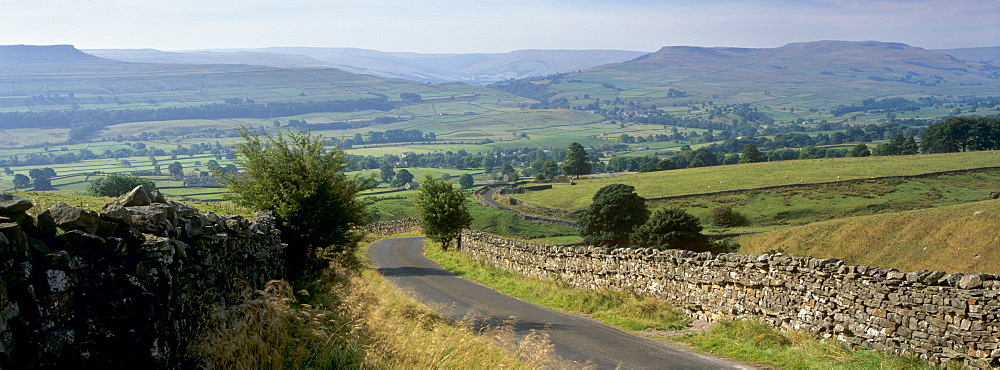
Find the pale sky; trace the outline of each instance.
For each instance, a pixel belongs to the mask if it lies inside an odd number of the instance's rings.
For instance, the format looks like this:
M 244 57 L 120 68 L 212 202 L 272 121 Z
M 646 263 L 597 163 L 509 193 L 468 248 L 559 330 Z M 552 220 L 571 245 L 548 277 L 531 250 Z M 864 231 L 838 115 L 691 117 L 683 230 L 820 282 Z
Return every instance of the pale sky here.
M 112 48 L 151 48 L 163 50 L 182 50 L 216 48 L 252 48 L 278 46 L 351 47 L 389 51 L 407 51 L 428 53 L 503 52 L 524 49 L 606 49 L 654 51 L 662 47 L 680 45 L 750 47 L 776 47 L 792 42 L 835 40 L 900 42 L 929 49 L 1000 46 L 1000 0 L 777 0 L 688 0 L 666 1 L 644 0 L 373 0 L 357 1 L 335 0 L 0 0 L 0 45 L 25 44 L 43 45 L 71 44 L 83 49 Z

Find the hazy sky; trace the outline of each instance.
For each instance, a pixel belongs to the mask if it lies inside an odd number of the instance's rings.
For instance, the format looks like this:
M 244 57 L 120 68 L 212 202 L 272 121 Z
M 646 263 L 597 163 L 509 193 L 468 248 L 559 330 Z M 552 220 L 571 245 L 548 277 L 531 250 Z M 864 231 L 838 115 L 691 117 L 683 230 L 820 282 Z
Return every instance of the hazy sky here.
M 791 42 L 822 40 L 871 40 L 901 42 L 930 49 L 989 46 L 1000 46 L 1000 1 L 994 0 L 777 0 L 688 0 L 666 1 L 642 0 L 374 0 L 356 1 L 334 0 L 0 0 L 0 44 L 72 44 L 80 48 L 152 48 L 166 50 L 284 46 L 352 47 L 389 51 L 440 52 L 503 52 L 521 49 L 615 49 L 649 51 L 674 45 L 760 47 L 776 47 Z

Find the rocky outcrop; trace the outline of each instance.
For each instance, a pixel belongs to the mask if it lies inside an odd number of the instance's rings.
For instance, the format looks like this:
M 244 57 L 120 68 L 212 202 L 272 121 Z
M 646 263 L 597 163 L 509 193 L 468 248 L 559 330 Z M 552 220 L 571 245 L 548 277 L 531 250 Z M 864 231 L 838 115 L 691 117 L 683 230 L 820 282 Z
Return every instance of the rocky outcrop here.
M 697 319 L 758 318 L 778 327 L 801 329 L 822 337 L 835 338 L 853 345 L 861 345 L 896 354 L 909 353 L 934 363 L 963 358 L 978 366 L 999 366 L 1000 359 L 1000 276 L 989 274 L 965 274 L 934 271 L 902 272 L 892 269 L 848 265 L 837 259 L 819 259 L 772 255 L 711 254 L 677 250 L 625 249 L 549 246 L 504 239 L 479 232 L 463 230 L 463 251 L 498 267 L 541 278 L 555 278 L 581 288 L 630 290 L 672 301 Z
M 26 198 L 0 193 L 0 368 L 53 367 L 118 368 L 165 368 L 192 367 L 185 357 L 187 343 L 196 334 L 213 308 L 231 304 L 245 288 L 261 288 L 268 280 L 284 278 L 283 247 L 273 217 L 260 213 L 251 221 L 235 215 L 203 214 L 190 206 L 166 201 L 161 194 L 140 187 L 108 204 L 99 212 L 86 211 L 61 203 L 30 217 L 26 212 L 33 206 Z

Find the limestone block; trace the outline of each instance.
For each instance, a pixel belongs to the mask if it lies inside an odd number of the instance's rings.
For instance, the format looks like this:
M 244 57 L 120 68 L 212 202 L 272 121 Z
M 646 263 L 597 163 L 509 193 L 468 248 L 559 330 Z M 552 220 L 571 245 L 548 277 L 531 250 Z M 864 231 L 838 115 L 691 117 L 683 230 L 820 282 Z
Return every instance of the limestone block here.
M 60 201 L 57 205 L 50 207 L 47 211 L 52 218 L 55 225 L 59 228 L 67 231 L 80 230 L 90 234 L 97 234 L 98 230 L 101 226 L 103 222 L 96 213 L 70 206 Z
M 0 195 L 0 215 L 11 215 L 25 212 L 33 206 L 30 200 L 20 196 L 2 192 Z

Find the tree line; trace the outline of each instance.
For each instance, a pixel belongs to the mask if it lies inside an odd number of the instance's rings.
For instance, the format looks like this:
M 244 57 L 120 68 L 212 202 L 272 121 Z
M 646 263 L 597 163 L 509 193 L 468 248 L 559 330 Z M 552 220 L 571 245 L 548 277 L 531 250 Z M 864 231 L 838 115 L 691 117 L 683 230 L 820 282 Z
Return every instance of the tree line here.
M 393 109 L 393 105 L 386 98 L 366 98 L 355 100 L 342 100 L 299 102 L 277 102 L 262 104 L 250 101 L 245 103 L 217 103 L 194 106 L 138 109 L 118 109 L 114 110 L 94 109 L 11 112 L 0 113 L 0 128 L 70 128 L 70 140 L 79 141 L 106 126 L 120 123 L 188 119 L 260 118 L 284 117 L 319 112 L 343 112 L 359 110 L 374 110 L 385 111 Z

